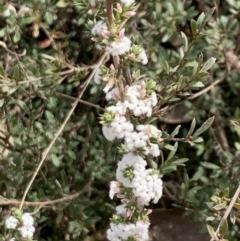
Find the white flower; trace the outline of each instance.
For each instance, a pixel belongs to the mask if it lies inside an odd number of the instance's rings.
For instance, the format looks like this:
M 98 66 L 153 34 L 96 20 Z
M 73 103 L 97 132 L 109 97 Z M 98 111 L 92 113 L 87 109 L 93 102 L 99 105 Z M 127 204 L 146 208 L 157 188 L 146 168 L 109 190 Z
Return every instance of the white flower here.
M 160 155 L 160 151 L 158 145 L 156 144 L 152 144 L 151 142 L 150 146 L 151 146 L 149 149 L 149 154 L 150 154 L 155 157 L 158 157 Z
M 102 72 L 100 68 L 98 68 L 95 73 L 94 77 L 94 81 L 96 84 L 100 84 L 101 82 L 101 76 Z
M 156 92 L 152 92 L 151 97 L 151 104 L 152 106 L 156 106 L 157 104 L 157 97 Z
M 102 128 L 103 133 L 106 138 L 106 139 L 111 141 L 115 139 L 116 138 L 120 139 L 123 138 L 133 131 L 134 127 L 132 123 L 126 119 L 126 117 L 119 114 L 118 112 L 120 112 L 125 111 L 120 108 L 116 106 L 111 106 L 106 109 L 113 111 L 111 112 L 115 113 L 115 117 L 111 124 L 108 126 L 103 126 L 103 130 Z
M 106 49 L 109 53 L 110 54 L 113 56 L 122 55 L 129 51 L 131 46 L 131 40 L 127 37 L 124 36 L 123 38 L 118 40 L 119 41 L 115 41 L 111 43 L 110 44 Z
M 135 1 L 133 0 L 121 0 L 121 1 L 125 6 L 129 6 L 133 4 Z
M 116 100 L 120 99 L 120 93 L 118 88 L 114 88 L 106 94 L 106 100 L 111 100 L 112 99 Z
M 138 221 L 134 224 L 132 223 L 124 224 L 122 223 L 118 224 L 110 223 L 110 227 L 107 231 L 107 236 L 108 240 L 113 241 L 125 241 L 130 239 L 131 237 L 135 239 L 136 240 L 147 241 L 149 238 L 148 234 L 148 230 L 150 223 L 146 222 Z
M 145 51 L 143 49 L 138 56 L 139 57 L 137 57 L 140 62 L 144 65 L 146 65 L 148 63 L 148 59 Z
M 17 227 L 18 223 L 18 221 L 15 217 L 11 216 L 7 218 L 5 222 L 7 230 L 8 229 L 15 229 Z
M 17 229 L 20 231 L 22 237 L 25 238 L 32 238 L 34 234 L 35 230 L 36 229 L 32 226 L 23 226 Z
M 162 133 L 161 131 L 154 126 L 152 125 L 138 125 L 136 129 L 139 131 L 141 131 L 145 133 L 149 138 L 157 138 L 161 137 Z
M 108 30 L 108 28 L 106 24 L 106 23 L 101 20 L 99 21 L 98 21 L 92 29 L 91 31 L 92 35 L 101 35 L 101 32 L 104 30 Z
M 110 184 L 110 188 L 109 195 L 112 200 L 115 194 L 120 192 L 119 186 L 119 182 L 115 181 L 111 181 Z
M 147 135 L 146 135 L 142 132 L 131 132 L 133 133 L 129 133 L 125 139 L 125 142 L 127 146 L 130 151 L 134 151 L 138 148 L 143 148 L 143 149 L 147 148 L 147 143 L 148 139 L 149 139 Z
M 23 226 L 29 226 L 27 227 L 32 226 L 33 226 L 34 222 L 34 220 L 30 213 L 24 213 L 21 218 L 21 219 Z
M 103 126 L 102 129 L 103 134 L 107 140 L 112 141 L 116 138 L 116 133 L 114 133 L 111 127 Z
M 15 241 L 17 239 L 14 238 L 12 238 L 8 241 Z
M 118 205 L 116 208 L 116 212 L 119 216 L 120 215 L 126 216 L 127 215 L 126 204 L 120 204 L 122 205 Z

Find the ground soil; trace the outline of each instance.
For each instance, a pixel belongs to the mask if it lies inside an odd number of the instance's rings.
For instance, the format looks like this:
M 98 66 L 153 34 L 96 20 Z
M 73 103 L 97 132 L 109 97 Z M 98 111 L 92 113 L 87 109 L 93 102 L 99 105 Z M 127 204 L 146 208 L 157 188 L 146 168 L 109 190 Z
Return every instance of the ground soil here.
M 195 222 L 192 217 L 185 212 L 184 209 L 175 208 L 173 209 L 155 209 L 150 216 L 151 223 L 150 236 L 150 241 L 209 241 L 210 237 L 207 233 L 203 234 L 203 224 Z

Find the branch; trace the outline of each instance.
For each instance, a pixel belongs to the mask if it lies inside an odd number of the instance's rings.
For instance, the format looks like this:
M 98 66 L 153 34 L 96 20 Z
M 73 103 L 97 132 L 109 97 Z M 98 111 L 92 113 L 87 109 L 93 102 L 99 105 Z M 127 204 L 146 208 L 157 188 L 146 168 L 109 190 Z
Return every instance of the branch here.
M 92 177 L 88 182 L 83 188 L 82 190 L 74 194 L 70 195 L 60 198 L 53 200 L 46 201 L 32 202 L 26 201 L 25 200 L 24 205 L 29 206 L 38 206 L 42 207 L 51 206 L 57 204 L 61 202 L 72 200 L 80 196 L 86 189 L 91 183 L 93 181 Z M 12 205 L 17 206 L 22 203 L 20 202 L 22 201 L 16 201 L 10 200 L 2 196 L 0 196 L 0 199 L 4 199 L 7 201 L 0 202 L 0 206 L 5 206 Z
M 87 101 L 82 100 L 78 100 L 79 103 L 82 103 L 89 106 L 93 107 L 97 109 L 99 109 L 103 111 L 104 109 L 98 105 L 93 104 Z M 58 92 L 54 92 L 58 95 L 72 100 L 76 100 L 77 98 Z
M 187 98 L 188 100 L 192 100 L 211 90 L 214 86 L 218 84 L 222 81 L 223 81 L 223 78 L 219 79 L 217 79 L 208 86 L 200 91 L 192 95 Z
M 112 0 L 106 0 L 107 12 L 107 16 L 109 27 L 110 31 L 112 26 L 113 20 L 113 9 Z

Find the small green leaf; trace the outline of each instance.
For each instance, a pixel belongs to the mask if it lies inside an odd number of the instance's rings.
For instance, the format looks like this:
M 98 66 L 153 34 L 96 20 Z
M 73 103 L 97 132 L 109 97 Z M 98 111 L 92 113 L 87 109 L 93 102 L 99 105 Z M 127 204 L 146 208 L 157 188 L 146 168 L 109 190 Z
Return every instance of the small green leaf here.
M 216 206 L 213 207 L 214 210 L 219 211 L 223 209 L 227 206 L 227 202 L 225 201 L 221 203 L 216 205 Z
M 165 144 L 164 147 L 165 148 L 171 151 L 176 151 L 176 150 L 175 146 L 169 145 L 170 144 Z
M 208 162 L 201 162 L 201 165 L 206 168 L 209 169 L 215 170 L 220 168 L 220 167 L 212 163 Z
M 206 24 L 213 14 L 215 10 L 215 6 L 214 8 L 212 8 L 205 14 L 203 15 L 205 15 L 202 22 L 201 23 L 201 24 L 199 28 L 200 32 L 202 29 L 203 28 L 204 28 Z
M 222 219 L 220 224 L 219 231 L 221 237 L 225 237 L 223 236 L 227 233 L 228 229 L 228 223 L 226 219 Z
M 197 181 L 204 173 L 204 168 L 200 166 L 199 166 L 197 171 L 192 178 L 193 181 Z
M 210 236 L 216 241 L 218 241 L 219 240 L 216 234 L 215 233 L 215 232 L 212 226 L 211 226 L 207 224 L 207 229 Z
M 37 129 L 38 128 L 41 132 L 43 129 L 43 125 L 39 122 L 34 122 L 34 123 Z
M 194 88 L 200 88 L 204 87 L 204 85 L 201 81 L 197 81 L 199 82 L 192 83 L 190 86 Z
M 20 40 L 21 36 L 20 31 L 16 31 L 13 37 L 13 42 L 16 43 Z
M 211 217 L 207 217 L 206 220 L 207 221 L 213 221 L 217 218 L 213 216 L 209 216 Z
M 59 211 L 56 218 L 56 223 L 58 224 L 62 221 L 63 215 L 63 211 Z
M 50 122 L 54 122 L 54 116 L 50 111 L 46 110 L 45 113 L 45 115 L 48 121 Z
M 54 154 L 51 154 L 51 157 L 53 164 L 57 167 L 61 166 L 60 165 L 60 161 L 58 157 Z
M 183 174 L 184 179 L 184 183 L 187 184 L 189 183 L 189 178 L 188 174 L 186 170 L 184 170 L 184 176 Z
M 198 27 L 197 22 L 193 19 L 191 19 L 190 23 L 191 29 L 193 36 L 196 36 L 197 35 L 197 31 Z
M 65 1 L 63 0 L 61 0 L 57 2 L 56 7 L 63 8 L 65 8 L 67 5 Z
M 53 20 L 53 16 L 52 12 L 47 11 L 45 14 L 46 21 L 50 26 L 52 24 Z
M 178 134 L 181 127 L 181 125 L 178 125 L 170 135 L 171 136 L 173 137 Z
M 223 192 L 223 196 L 227 198 L 229 197 L 229 187 L 225 188 L 225 190 Z
M 76 155 L 73 151 L 69 150 L 68 149 L 68 153 L 69 157 L 70 157 L 74 160 L 76 160 Z
M 199 16 L 197 20 L 197 22 L 199 30 L 200 30 L 200 26 L 202 25 L 203 19 L 205 18 L 205 14 L 203 11 Z
M 204 122 L 200 128 L 193 134 L 193 138 L 195 139 L 197 137 L 205 131 L 211 126 L 213 122 L 215 117 L 213 117 L 209 118 L 206 122 Z
M 185 53 L 188 49 L 188 40 L 186 35 L 184 34 L 186 33 L 181 32 L 181 35 L 183 39 L 184 43 L 184 51 Z
M 25 17 L 21 19 L 20 24 L 23 25 L 27 25 L 32 23 L 36 18 L 35 16 L 27 16 L 29 17 Z
M 188 161 L 190 159 L 186 158 L 182 158 L 180 159 L 179 159 L 175 161 L 172 162 L 172 164 L 181 165 Z
M 2 107 L 4 103 L 5 99 L 0 99 L 0 107 Z
M 25 102 L 21 100 L 17 100 L 17 102 L 19 106 L 25 113 L 29 114 L 30 112 L 29 108 L 28 107 Z
M 175 154 L 178 148 L 178 143 L 177 141 L 174 145 L 173 149 L 174 148 L 175 149 L 171 150 L 171 151 L 168 156 L 167 160 L 170 160 Z
M 1 38 L 5 36 L 6 34 L 6 29 L 4 28 L 0 30 L 0 36 Z
M 190 128 L 188 132 L 187 136 L 191 136 L 195 128 L 196 124 L 196 120 L 197 119 L 193 118 Z
M 162 169 L 161 173 L 164 174 L 172 172 L 177 170 L 177 166 L 175 165 L 169 165 L 171 166 L 167 166 Z
M 236 220 L 236 213 L 233 211 L 231 211 L 230 216 L 230 220 L 232 224 L 235 224 Z
M 200 143 L 204 141 L 202 137 L 197 137 L 196 140 L 195 138 L 193 142 L 196 143 Z
M 212 57 L 208 59 L 204 64 L 201 70 L 199 71 L 204 72 L 205 72 L 209 70 L 214 64 L 216 60 L 216 58 Z
M 198 72 L 196 75 L 197 78 L 202 78 L 210 74 L 207 72 Z
M 199 63 L 198 62 L 194 60 L 195 61 L 191 61 L 186 64 L 185 67 L 192 67 L 192 76 L 196 75 L 196 74 L 198 70 Z
M 164 70 L 168 73 L 169 73 L 170 69 L 169 65 L 167 61 L 162 59 L 161 61 L 160 59 L 160 62 Z

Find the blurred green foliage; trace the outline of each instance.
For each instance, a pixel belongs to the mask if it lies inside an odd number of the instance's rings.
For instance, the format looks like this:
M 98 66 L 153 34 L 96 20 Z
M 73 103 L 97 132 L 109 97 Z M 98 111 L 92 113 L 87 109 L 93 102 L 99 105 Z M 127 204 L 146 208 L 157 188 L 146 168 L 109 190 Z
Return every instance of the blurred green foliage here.
M 240 50 L 239 37 L 240 6 L 238 0 L 208 1 L 197 1 L 163 0 L 161 1 L 138 1 L 140 6 L 136 14 L 126 26 L 126 31 L 136 43 L 142 44 L 147 51 L 149 58 L 148 66 L 141 67 L 141 72 L 145 73 L 159 85 L 159 112 L 156 111 L 154 122 L 164 131 L 164 137 L 169 145 L 164 146 L 162 159 L 154 160 L 159 164 L 164 175 L 165 186 L 172 195 L 165 192 L 164 197 L 157 206 L 169 207 L 174 203 L 191 209 L 196 218 L 203 220 L 213 215 L 213 204 L 207 205 L 217 188 L 221 190 L 229 189 L 230 198 L 234 194 L 239 178 L 240 129 L 230 121 L 240 121 L 239 97 L 240 91 L 239 73 L 240 63 L 238 57 Z M 0 193 L 5 198 L 13 200 L 21 200 L 24 191 L 41 158 L 42 153 L 54 136 L 71 107 L 73 101 L 100 55 L 94 48 L 91 38 L 85 25 L 91 16 L 87 16 L 88 1 L 74 0 L 12 0 L 0 4 L 0 41 L 6 44 L 7 48 L 0 48 L 0 144 L 1 148 L 0 161 Z M 118 157 L 116 143 L 108 143 L 102 135 L 99 119 L 102 110 L 80 102 L 77 108 L 51 150 L 27 197 L 27 201 L 35 202 L 57 199 L 83 191 L 79 196 L 71 200 L 43 207 L 36 214 L 38 226 L 36 236 L 38 241 L 80 240 L 105 228 L 114 209 L 114 203 L 108 199 L 109 180 L 113 180 Z M 106 103 L 101 87 L 90 84 L 82 99 L 105 108 Z M 203 136 L 204 142 L 193 135 L 208 118 L 215 116 L 214 124 Z M 239 231 L 238 223 L 234 222 L 224 237 L 235 240 Z M 4 206 L 0 203 L 3 229 L 4 216 L 9 213 L 11 206 Z M 9 4 L 13 5 L 18 15 L 11 11 L 7 18 L 5 10 L 9 8 Z M 185 136 L 177 146 L 171 143 L 180 136 Z M 216 8 L 212 16 L 201 15 L 202 12 L 213 12 L 212 7 Z M 36 211 L 39 207 L 25 206 L 25 210 Z M 132 66 L 138 78 L 139 65 Z M 208 86 L 212 86 L 207 91 L 199 92 Z M 0 231 L 0 239 L 4 240 L 5 236 Z M 160 108 L 169 107 L 162 113 Z M 195 132 L 188 133 L 192 126 Z M 223 202 L 214 199 L 219 205 Z M 239 221 L 238 211 L 235 216 Z M 217 59 L 215 65 L 212 57 Z M 211 225 L 215 226 L 210 217 Z M 190 159 L 185 165 L 186 158 Z M 0 202 L 4 201 L 0 196 Z M 161 166 L 163 159 L 165 163 Z

